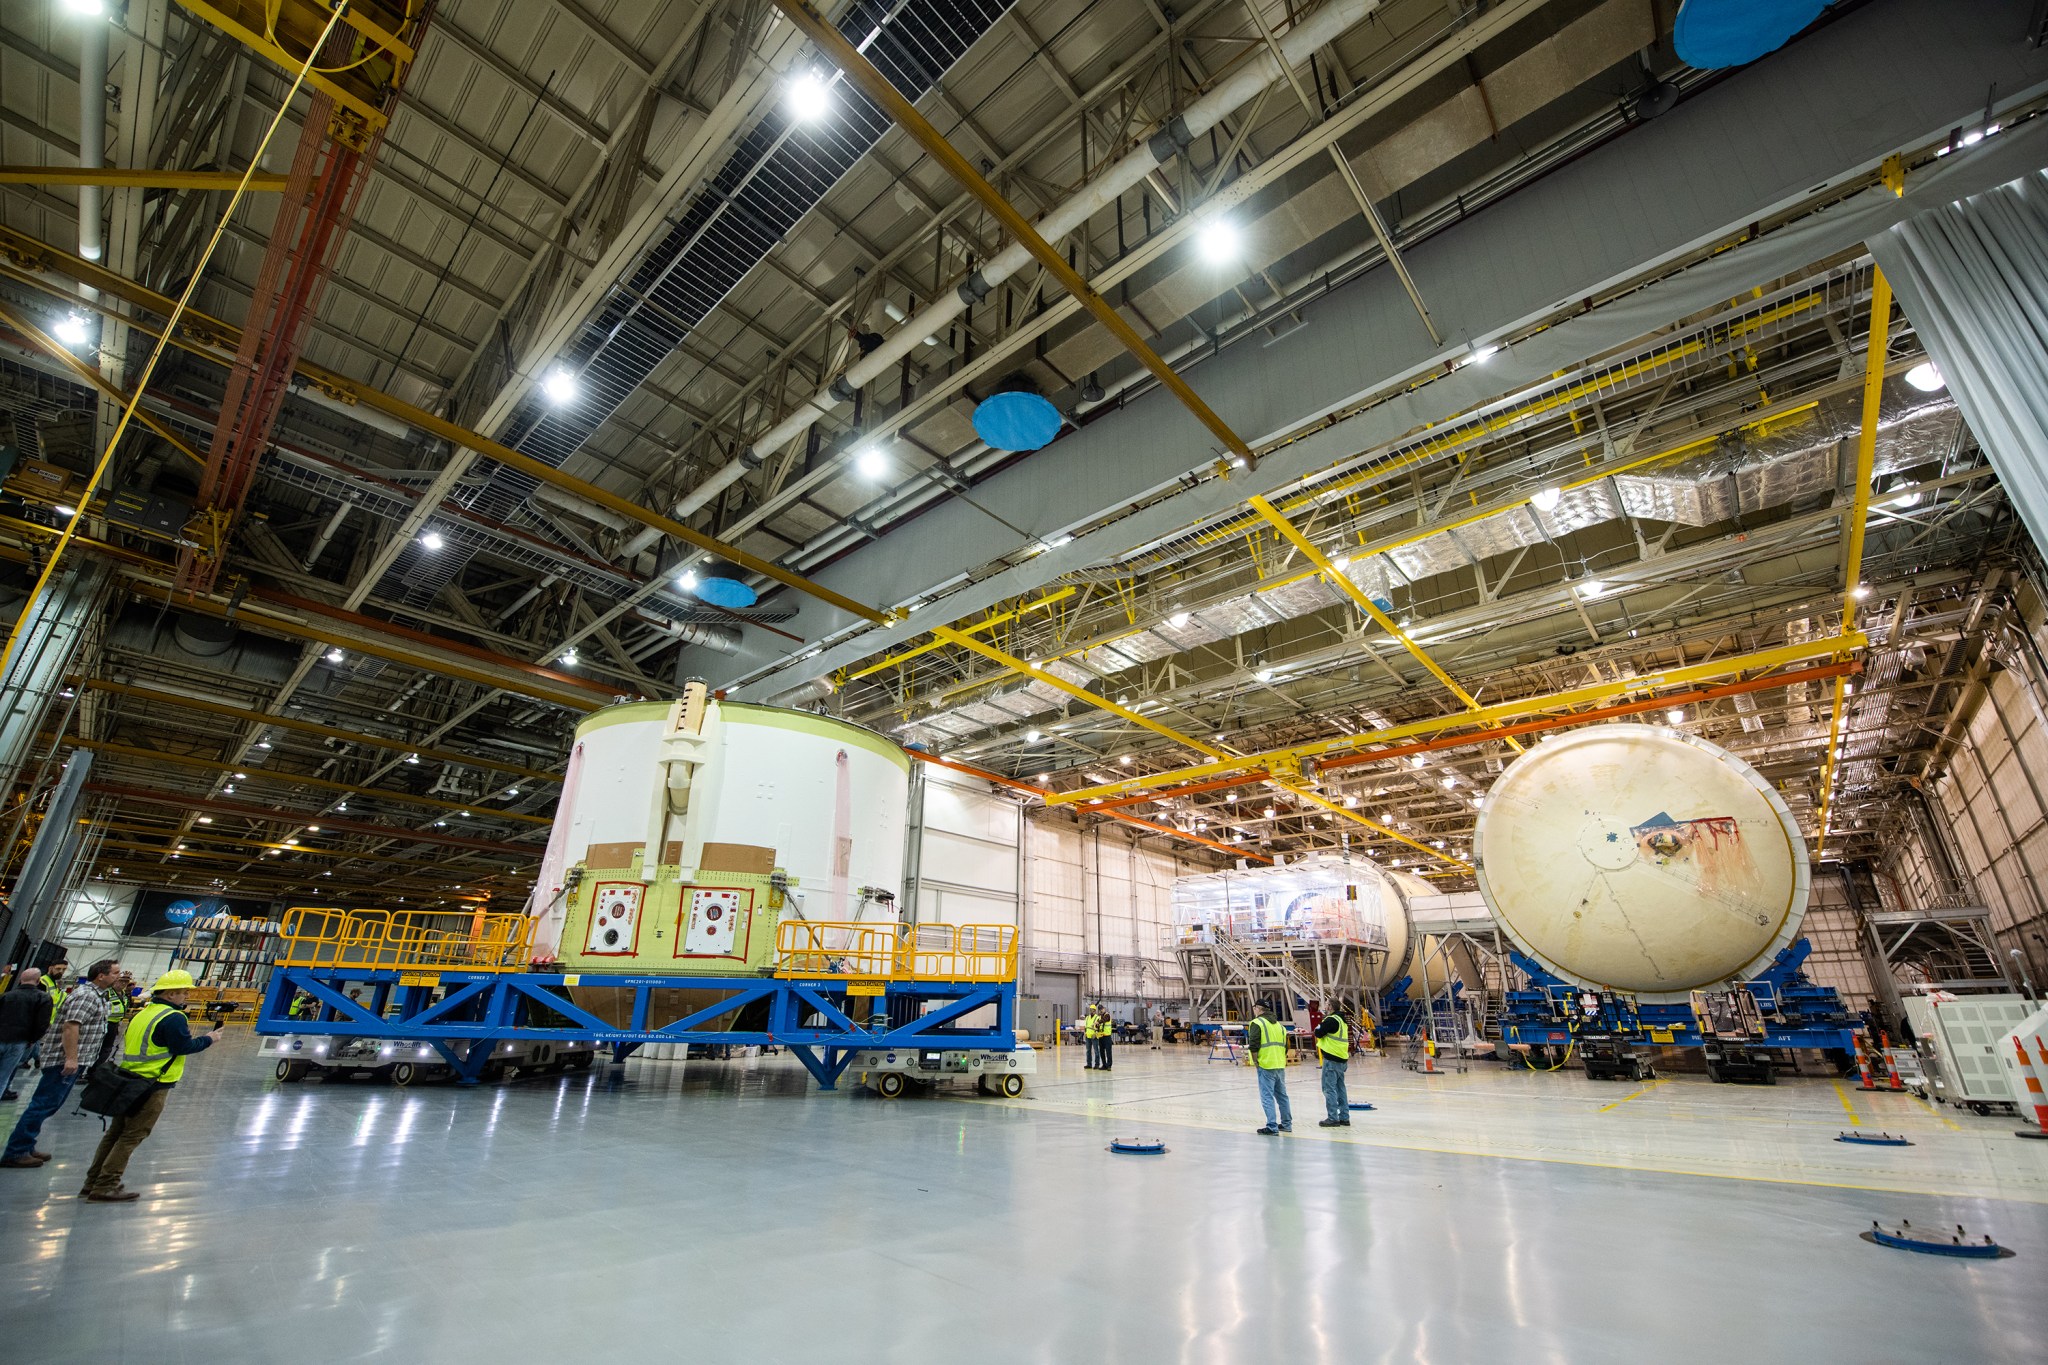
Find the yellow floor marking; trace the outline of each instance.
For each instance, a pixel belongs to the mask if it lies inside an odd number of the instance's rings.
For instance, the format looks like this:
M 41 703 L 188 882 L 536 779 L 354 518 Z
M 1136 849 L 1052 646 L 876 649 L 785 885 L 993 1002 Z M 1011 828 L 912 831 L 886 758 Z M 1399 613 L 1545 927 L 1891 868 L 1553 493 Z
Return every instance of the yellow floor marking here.
M 1916 1094 L 1912 1097 L 1952 1131 L 1963 1131 L 1962 1126 L 1940 1111 L 1940 1109 L 1924 1097 Z
M 1847 1113 L 1853 1126 L 1861 1126 L 1861 1121 L 1853 1106 L 1846 1089 L 1838 1079 L 1832 1083 L 1842 1106 Z
M 1660 1078 L 1652 1081 L 1638 1090 L 1610 1103 L 1600 1106 L 1598 1112 L 1607 1112 L 1666 1083 L 1667 1078 Z

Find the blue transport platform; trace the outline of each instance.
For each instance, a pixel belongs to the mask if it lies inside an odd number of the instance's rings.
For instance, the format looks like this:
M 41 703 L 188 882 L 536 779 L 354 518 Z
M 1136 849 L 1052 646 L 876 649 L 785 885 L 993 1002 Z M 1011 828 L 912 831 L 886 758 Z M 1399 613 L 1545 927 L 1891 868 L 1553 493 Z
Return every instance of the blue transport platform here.
M 272 973 L 254 1028 L 259 1034 L 381 1039 L 434 1047 L 463 1084 L 477 1084 L 501 1042 L 586 1042 L 608 1048 L 621 1061 L 644 1044 L 774 1045 L 789 1048 L 824 1089 L 833 1089 L 858 1048 L 1015 1051 L 1015 983 L 900 980 L 866 984 L 842 977 L 684 976 L 565 974 L 556 972 L 279 966 Z M 631 993 L 626 1025 L 616 1026 L 574 1002 L 569 987 L 610 987 Z M 729 992 L 724 998 L 657 1027 L 649 1024 L 655 991 Z M 318 1005 L 313 1017 L 291 1017 L 291 1005 L 303 992 Z

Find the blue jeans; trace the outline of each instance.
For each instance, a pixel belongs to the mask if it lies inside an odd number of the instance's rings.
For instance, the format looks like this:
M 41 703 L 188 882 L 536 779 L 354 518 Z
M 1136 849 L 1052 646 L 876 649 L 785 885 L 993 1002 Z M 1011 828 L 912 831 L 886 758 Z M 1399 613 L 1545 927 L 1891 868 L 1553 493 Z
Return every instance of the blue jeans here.
M 44 1121 L 59 1111 L 73 1086 L 76 1076 L 66 1077 L 61 1063 L 44 1068 L 38 1085 L 12 1132 L 0 1159 L 11 1159 L 31 1156 Z
M 0 1093 L 13 1089 L 12 1080 L 19 1065 L 25 1058 L 29 1049 L 38 1045 L 31 1042 L 9 1042 L 0 1044 Z
M 1291 1106 L 1285 1082 L 1284 1068 L 1255 1068 L 1258 1078 L 1261 1102 L 1268 1127 L 1292 1128 Z
M 1335 1122 L 1349 1123 L 1349 1107 L 1347 1085 L 1347 1060 L 1333 1058 L 1325 1054 L 1321 1064 L 1321 1081 L 1328 1119 Z

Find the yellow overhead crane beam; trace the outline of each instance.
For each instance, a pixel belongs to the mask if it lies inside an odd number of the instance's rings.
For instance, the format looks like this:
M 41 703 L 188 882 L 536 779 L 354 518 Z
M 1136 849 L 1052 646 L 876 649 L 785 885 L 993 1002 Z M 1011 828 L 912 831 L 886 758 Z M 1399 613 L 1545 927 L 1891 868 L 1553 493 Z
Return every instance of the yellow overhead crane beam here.
M 1263 496 L 1254 495 L 1248 501 L 1253 510 L 1300 550 L 1333 587 L 1344 593 L 1397 642 L 1469 710 L 1480 710 L 1480 703 L 1438 665 L 1430 655 L 1362 590 L 1343 573 L 1305 536 Z M 1506 741 L 1516 752 L 1522 752 L 1523 745 L 1511 738 Z
M 1874 448 L 1878 428 L 1893 292 L 1882 270 L 1874 267 L 1872 302 L 1852 503 L 1847 515 L 1842 606 L 1843 634 L 1854 631 L 1871 488 L 1874 474 Z M 1838 677 L 1834 684 L 1827 745 L 1823 759 L 1820 800 L 1815 833 L 1814 862 L 1819 863 L 1829 829 L 1838 762 L 1837 757 L 1849 684 L 1847 677 Z
M 1047 805 L 1063 805 L 1157 790 L 1190 781 L 1259 768 L 1299 766 L 1306 760 L 1437 733 L 1465 725 L 1488 725 L 1542 712 L 1569 710 L 1597 704 L 1634 693 L 1646 693 L 1754 671 L 1766 671 L 1815 658 L 1840 656 L 1867 646 L 1867 637 L 1855 631 L 1702 663 L 1515 700 L 1494 703 L 1474 711 L 1451 714 L 1360 733 L 1148 775 L 1048 796 Z
M 1019 212 L 814 5 L 803 0 L 775 0 L 777 7 L 851 83 L 893 119 L 954 181 L 969 193 L 1040 263 L 1044 270 L 1106 330 L 1223 445 L 1229 456 L 1217 466 L 1226 477 L 1232 467 L 1255 467 L 1257 454 L 1138 333 L 1120 312 L 1091 287 L 1058 249 L 1046 241 L 1029 219 Z
M 1078 589 L 1067 586 L 1046 593 L 1015 608 L 993 615 L 959 628 L 965 633 L 977 634 L 1073 596 Z M 859 680 L 940 648 L 945 642 L 935 638 L 926 643 L 904 650 L 844 675 L 843 682 Z
M 177 0 L 179 5 L 289 72 L 307 67 L 305 81 L 340 106 L 329 130 L 334 139 L 361 151 L 386 124 L 390 92 L 416 55 L 412 41 L 418 34 L 417 15 L 425 7 L 417 0 L 345 0 L 337 4 L 322 0 Z M 329 51 L 325 65 L 312 60 L 327 39 L 326 27 L 337 8 L 342 26 L 352 31 L 341 56 Z
M 97 185 L 118 188 L 146 188 L 220 190 L 232 191 L 244 183 L 242 172 L 105 167 L 75 168 L 22 165 L 0 165 L 0 183 L 22 183 L 38 185 Z M 258 173 L 247 177 L 247 190 L 277 192 L 285 189 L 287 178 L 284 174 Z

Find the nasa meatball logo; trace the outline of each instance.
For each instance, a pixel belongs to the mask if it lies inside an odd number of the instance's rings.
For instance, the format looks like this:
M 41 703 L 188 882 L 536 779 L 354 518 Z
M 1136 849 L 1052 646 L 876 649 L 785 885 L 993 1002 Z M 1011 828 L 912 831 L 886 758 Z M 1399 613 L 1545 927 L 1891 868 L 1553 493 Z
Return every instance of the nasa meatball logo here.
M 167 906 L 164 912 L 166 920 L 173 925 L 182 926 L 186 925 L 196 918 L 216 913 L 219 907 L 218 902 L 203 900 L 180 899 Z

